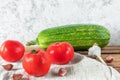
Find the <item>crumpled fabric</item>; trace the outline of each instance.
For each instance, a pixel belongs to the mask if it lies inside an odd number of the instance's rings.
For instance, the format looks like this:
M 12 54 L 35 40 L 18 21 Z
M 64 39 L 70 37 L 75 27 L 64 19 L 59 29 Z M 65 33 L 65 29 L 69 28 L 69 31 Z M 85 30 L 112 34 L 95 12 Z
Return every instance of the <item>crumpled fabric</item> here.
M 78 53 L 75 53 L 75 55 L 73 59 L 69 64 L 63 65 L 52 65 L 48 73 L 49 74 L 45 74 L 47 75 L 41 77 L 37 77 L 31 76 L 26 73 L 22 67 L 21 61 L 20 61 L 16 63 L 10 63 L 14 65 L 13 69 L 10 71 L 8 71 L 4 70 L 2 66 L 1 66 L 2 64 L 6 64 L 9 63 L 5 61 L 1 59 L 0 58 L 0 80 L 12 80 L 12 74 L 17 73 L 15 74 L 20 74 L 20 73 L 24 75 L 24 77 L 29 77 L 30 80 L 111 80 L 111 78 L 110 71 L 108 67 L 99 62 L 94 59 L 89 58 Z M 64 77 L 58 76 L 57 72 L 58 74 L 58 70 L 61 68 L 66 68 L 67 72 L 67 75 L 63 76 Z M 113 68 L 111 66 L 112 73 L 113 71 L 114 79 L 115 80 L 120 80 L 120 76 L 119 72 L 118 72 Z

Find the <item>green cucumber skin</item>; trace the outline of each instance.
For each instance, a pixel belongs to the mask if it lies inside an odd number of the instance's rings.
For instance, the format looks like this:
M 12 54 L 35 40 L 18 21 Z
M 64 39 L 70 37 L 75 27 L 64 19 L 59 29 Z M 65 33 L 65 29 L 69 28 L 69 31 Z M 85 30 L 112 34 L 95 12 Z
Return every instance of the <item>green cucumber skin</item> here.
M 69 42 L 73 46 L 75 51 L 78 50 L 88 50 L 88 48 L 92 46 L 95 42 L 96 43 L 101 47 L 102 47 L 106 46 L 109 42 L 110 38 L 110 32 L 104 27 L 100 25 L 90 24 L 72 24 L 70 25 L 66 25 L 50 28 L 44 30 L 39 33 L 37 38 L 38 42 L 38 43 L 40 46 L 40 48 L 45 49 L 51 44 L 55 42 Z

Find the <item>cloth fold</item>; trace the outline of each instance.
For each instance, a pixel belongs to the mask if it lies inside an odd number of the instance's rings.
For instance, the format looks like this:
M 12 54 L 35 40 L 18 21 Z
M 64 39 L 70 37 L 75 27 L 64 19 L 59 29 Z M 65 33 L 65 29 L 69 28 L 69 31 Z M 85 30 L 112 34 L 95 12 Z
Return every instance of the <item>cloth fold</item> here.
M 75 53 L 75 55 L 73 59 L 69 64 L 63 65 L 52 65 L 49 72 L 45 76 L 39 77 L 30 76 L 26 73 L 22 67 L 21 61 L 16 63 L 10 63 L 14 65 L 13 70 L 9 71 L 5 71 L 1 65 L 3 64 L 7 64 L 9 62 L 6 62 L 0 59 L 0 79 L 3 80 L 12 80 L 12 74 L 16 73 L 17 74 L 22 74 L 26 77 L 29 77 L 29 80 L 111 80 L 111 77 L 110 72 L 108 68 L 108 66 L 106 66 L 99 62 L 94 59 L 92 59 L 78 53 Z M 67 70 L 67 75 L 63 77 L 58 76 L 57 73 L 60 68 L 66 68 Z M 112 73 L 113 71 L 114 79 L 112 80 L 118 80 L 120 79 L 120 75 L 118 71 L 117 71 L 113 68 L 111 66 Z M 10 79 L 7 79 L 8 78 Z

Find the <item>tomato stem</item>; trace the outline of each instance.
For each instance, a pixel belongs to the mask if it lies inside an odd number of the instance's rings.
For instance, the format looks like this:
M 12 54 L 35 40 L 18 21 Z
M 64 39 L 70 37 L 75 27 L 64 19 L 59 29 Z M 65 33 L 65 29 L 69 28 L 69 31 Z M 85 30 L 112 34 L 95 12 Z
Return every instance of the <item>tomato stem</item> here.
M 38 52 L 36 50 L 32 50 L 31 52 L 32 54 L 36 54 Z

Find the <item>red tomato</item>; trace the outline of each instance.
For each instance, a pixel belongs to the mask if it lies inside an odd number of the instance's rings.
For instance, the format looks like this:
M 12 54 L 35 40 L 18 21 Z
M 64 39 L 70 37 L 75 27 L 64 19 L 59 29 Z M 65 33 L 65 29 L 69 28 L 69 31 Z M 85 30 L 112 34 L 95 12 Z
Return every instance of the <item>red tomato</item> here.
M 73 58 L 74 54 L 74 49 L 70 43 L 66 42 L 58 42 L 54 43 L 48 46 L 47 50 L 46 51 L 48 55 L 51 59 L 52 63 L 57 64 L 66 64 L 67 63 Z
M 0 50 L 1 57 L 5 60 L 9 62 L 15 62 L 21 59 L 24 54 L 25 49 L 23 45 L 18 41 L 14 40 L 8 40 L 4 42 L 1 47 Z
M 50 69 L 50 65 L 51 63 L 49 58 L 46 54 L 45 51 L 41 50 L 37 50 L 39 51 L 35 51 L 34 53 L 32 52 L 26 53 L 23 58 L 22 63 L 24 70 L 29 74 L 35 76 L 42 76 L 48 73 L 49 69 Z

